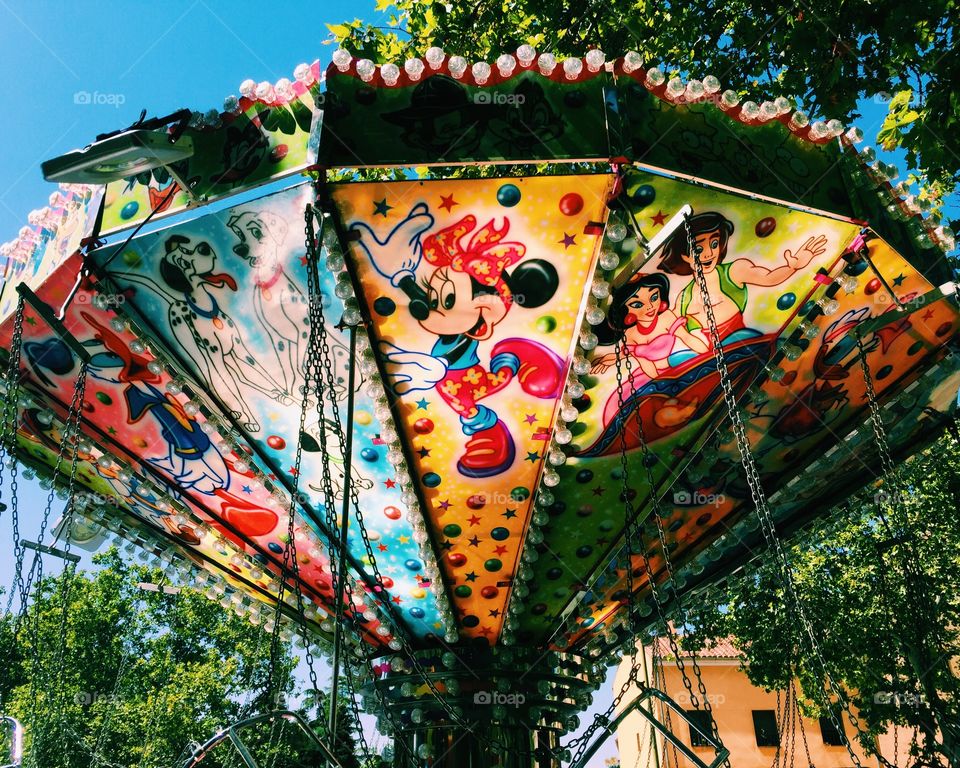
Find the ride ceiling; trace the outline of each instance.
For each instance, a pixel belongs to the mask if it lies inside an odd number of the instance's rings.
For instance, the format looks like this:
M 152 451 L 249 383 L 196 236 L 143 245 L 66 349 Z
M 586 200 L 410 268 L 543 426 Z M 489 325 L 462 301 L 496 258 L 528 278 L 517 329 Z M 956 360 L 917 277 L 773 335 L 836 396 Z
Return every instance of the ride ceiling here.
M 171 175 L 163 168 L 98 189 L 67 187 L 14 252 L 1 298 L 3 345 L 10 348 L 20 282 L 58 311 L 83 273 L 60 326 L 28 303 L 23 313 L 18 449 L 22 461 L 43 475 L 64 474 L 61 437 L 81 360 L 64 336 L 78 340 L 90 361 L 75 482 L 88 492 L 87 517 L 206 575 L 213 596 L 256 619 L 277 597 L 287 536 L 289 492 L 299 489 L 295 534 L 306 621 L 321 635 L 333 631 L 329 514 L 343 505 L 347 444 L 351 454 L 347 568 L 357 583 L 345 621 L 377 653 L 396 647 L 397 632 L 421 647 L 455 640 L 578 647 L 609 632 L 626 614 L 628 569 L 641 596 L 648 594 L 644 555 L 658 580 L 667 578 L 651 513 L 657 504 L 677 587 L 723 577 L 755 540 L 757 528 L 726 413 L 704 304 L 695 288 L 687 232 L 681 225 L 646 262 L 644 248 L 686 205 L 692 243 L 701 256 L 729 372 L 774 515 L 785 526 L 818 513 L 881 473 L 866 431 L 868 402 L 856 355 L 861 338 L 894 449 L 905 456 L 930 440 L 957 404 L 956 301 L 935 292 L 952 275 L 930 232 L 859 157 L 850 140 L 774 104 L 755 111 L 714 90 L 679 96 L 654 71 L 623 60 L 595 69 L 589 56 L 578 68 L 516 63 L 509 74 L 425 65 L 416 79 L 359 64 L 299 69 L 296 81 L 248 91 L 233 108 L 188 129 L 198 150 Z M 305 391 L 312 298 L 320 303 L 327 347 L 322 368 L 340 409 L 318 415 L 315 392 Z M 320 179 L 192 218 L 183 210 L 304 171 Z M 324 247 L 318 296 L 310 297 L 303 211 L 314 202 L 323 213 L 317 242 Z M 366 181 L 333 168 L 449 165 L 394 181 Z M 646 552 L 628 556 L 623 539 L 626 500 L 645 525 Z M 126 240 L 123 233 L 149 216 L 179 216 L 167 227 Z M 102 201 L 101 233 L 119 233 L 108 246 L 88 240 Z M 464 179 L 456 167 L 482 167 L 486 177 Z M 350 314 L 361 320 L 352 354 Z

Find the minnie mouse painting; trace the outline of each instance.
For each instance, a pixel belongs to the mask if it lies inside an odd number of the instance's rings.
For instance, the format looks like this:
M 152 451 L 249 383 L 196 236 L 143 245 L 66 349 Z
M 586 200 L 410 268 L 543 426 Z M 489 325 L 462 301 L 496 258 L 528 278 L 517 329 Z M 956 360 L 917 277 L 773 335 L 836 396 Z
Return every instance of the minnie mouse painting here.
M 523 392 L 538 398 L 555 399 L 563 389 L 565 362 L 547 347 L 531 340 L 516 338 L 501 339 L 491 347 L 489 365 L 482 365 L 479 354 L 480 343 L 489 340 L 515 303 L 526 309 L 542 306 L 555 294 L 559 284 L 558 272 L 549 262 L 539 259 L 523 260 L 527 249 L 522 243 L 506 240 L 510 226 L 508 218 L 498 228 L 493 219 L 477 229 L 476 217 L 468 214 L 452 225 L 420 238 L 435 222 L 425 203 L 419 203 L 383 240 L 363 221 L 352 225 L 360 246 L 375 270 L 408 296 L 410 314 L 435 340 L 429 353 L 405 350 L 385 341 L 381 345 L 396 395 L 418 390 L 434 390 L 460 418 L 462 430 L 469 439 L 457 466 L 462 475 L 479 478 L 497 475 L 509 468 L 515 459 L 515 445 L 509 429 L 493 409 L 480 402 L 517 380 Z M 416 272 L 424 260 L 432 269 L 418 281 Z

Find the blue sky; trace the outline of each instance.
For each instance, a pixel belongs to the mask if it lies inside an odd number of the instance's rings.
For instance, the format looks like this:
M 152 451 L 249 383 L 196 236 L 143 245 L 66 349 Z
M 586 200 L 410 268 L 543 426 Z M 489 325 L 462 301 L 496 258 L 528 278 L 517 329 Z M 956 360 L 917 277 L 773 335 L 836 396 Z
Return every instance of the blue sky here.
M 270 4 L 247 2 L 215 3 L 202 0 L 64 2 L 0 0 L 0 66 L 7 113 L 0 150 L 0 242 L 14 237 L 30 210 L 44 205 L 53 187 L 41 179 L 40 162 L 90 142 L 97 134 L 129 125 L 145 107 L 149 115 L 163 115 L 185 106 L 202 111 L 221 106 L 224 96 L 237 93 L 239 83 L 248 77 L 258 81 L 291 77 L 298 62 L 328 61 L 334 46 L 322 44 L 328 36 L 325 24 L 375 16 L 373 0 L 330 0 L 320 3 L 274 1 Z M 25 483 L 21 506 L 26 536 L 36 531 L 47 496 L 32 483 Z M 887 109 L 881 101 L 865 100 L 859 123 L 871 144 Z M 0 585 L 9 585 L 13 573 L 9 556 L 0 557 Z M 0 518 L 0 546 L 9 553 L 9 513 Z M 614 752 L 612 739 L 593 761 L 597 767 Z M 608 685 L 597 696 L 598 708 L 611 700 Z M 90 103 L 78 103 L 81 92 L 91 94 Z M 904 171 L 901 158 L 892 158 Z M 959 215 L 955 204 L 949 214 Z

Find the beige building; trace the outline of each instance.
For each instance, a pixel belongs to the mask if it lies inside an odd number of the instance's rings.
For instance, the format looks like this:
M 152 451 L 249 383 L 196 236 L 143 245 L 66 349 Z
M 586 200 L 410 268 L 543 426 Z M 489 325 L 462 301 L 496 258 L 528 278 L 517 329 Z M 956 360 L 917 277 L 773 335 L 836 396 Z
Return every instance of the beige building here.
M 741 654 L 728 640 L 698 655 L 698 662 L 720 736 L 730 752 L 731 768 L 771 768 L 777 758 L 780 735 L 777 724 L 787 711 L 787 719 L 792 721 L 783 732 L 783 742 L 779 746 L 779 765 L 793 764 L 802 768 L 848 768 L 854 765 L 843 741 L 848 738 L 864 768 L 880 767 L 877 757 L 867 757 L 859 746 L 853 726 L 843 717 L 844 734 L 839 734 L 829 718 L 819 720 L 800 717 L 792 698 L 784 692 L 767 692 L 752 685 L 741 667 Z M 617 728 L 617 740 L 622 768 L 692 768 L 693 764 L 663 740 L 640 713 L 632 712 Z M 694 710 L 679 670 L 665 639 L 661 639 L 659 649 L 641 648 L 636 656 L 641 668 L 640 679 L 663 691 L 686 712 Z M 879 744 L 882 755 L 896 765 L 907 766 L 912 731 L 897 728 L 880 737 Z M 672 730 L 707 765 L 714 759 L 714 750 L 674 714 L 671 718 Z M 614 683 L 614 695 L 620 691 L 629 674 L 630 660 L 627 656 L 618 669 Z M 652 704 L 654 716 L 665 723 L 670 709 L 658 702 Z M 704 712 L 695 712 L 690 716 L 698 720 L 702 730 L 710 732 L 709 722 Z M 683 656 L 695 693 L 698 687 L 689 660 Z M 633 700 L 629 692 L 623 702 Z

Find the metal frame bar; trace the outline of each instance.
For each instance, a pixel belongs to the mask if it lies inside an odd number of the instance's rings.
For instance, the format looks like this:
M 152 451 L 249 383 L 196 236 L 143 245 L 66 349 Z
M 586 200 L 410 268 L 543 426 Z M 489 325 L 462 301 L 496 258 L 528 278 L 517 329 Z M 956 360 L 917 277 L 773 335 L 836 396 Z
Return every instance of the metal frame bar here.
M 352 480 L 352 459 L 356 378 L 356 354 L 357 326 L 351 326 L 349 331 L 350 345 L 347 397 L 347 407 L 343 464 L 344 468 L 343 497 L 337 554 L 339 575 L 336 593 L 334 643 L 332 659 L 332 675 L 330 701 L 328 720 L 328 733 L 332 735 L 336 733 L 338 709 L 337 703 L 340 669 L 340 658 L 342 647 L 344 600 L 347 573 L 344 567 L 347 545 L 350 507 L 352 500 L 351 488 Z
M 729 750 L 721 744 L 710 734 L 705 733 L 688 717 L 686 712 L 663 691 L 641 684 L 639 694 L 607 725 L 603 732 L 585 751 L 576 763 L 571 764 L 570 768 L 584 768 L 590 759 L 625 718 L 635 711 L 639 711 L 644 718 L 673 746 L 677 749 L 697 768 L 718 768 L 729 756 Z M 641 705 L 652 698 L 658 699 L 672 710 L 716 752 L 713 762 L 706 763 L 674 734 L 671 730 L 654 716 L 652 711 L 645 710 Z
M 57 319 L 50 307 L 44 302 L 24 283 L 18 283 L 15 290 L 25 301 L 69 348 L 83 362 L 89 363 L 91 359 L 90 353 L 66 328 L 61 321 Z
M 295 724 L 303 731 L 321 753 L 330 768 L 342 768 L 342 765 L 333 753 L 298 714 L 287 710 L 278 710 L 253 716 L 237 722 L 219 731 L 205 743 L 195 748 L 192 754 L 182 763 L 181 768 L 192 768 L 202 761 L 210 751 L 227 739 L 237 751 L 247 768 L 261 768 L 242 739 L 238 731 L 261 722 L 282 719 Z M 14 768 L 9 765 L 2 768 Z
M 22 725 L 16 718 L 9 716 L 2 716 L 0 722 L 9 726 L 11 743 L 8 755 L 9 762 L 4 764 L 1 768 L 18 768 L 22 765 L 23 751 L 23 738 L 24 730 Z

